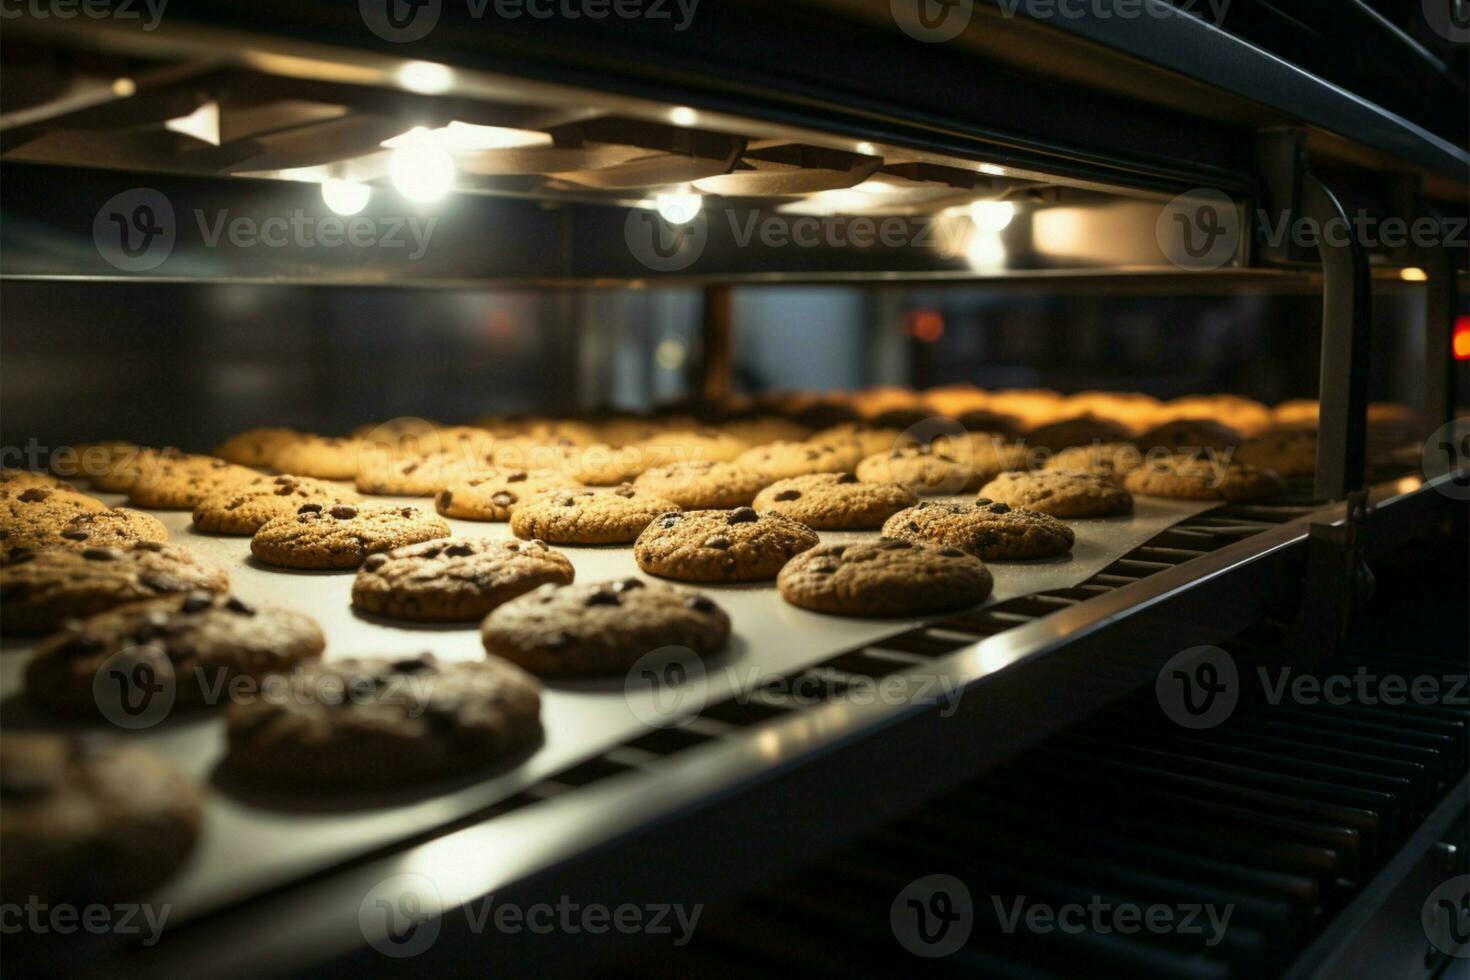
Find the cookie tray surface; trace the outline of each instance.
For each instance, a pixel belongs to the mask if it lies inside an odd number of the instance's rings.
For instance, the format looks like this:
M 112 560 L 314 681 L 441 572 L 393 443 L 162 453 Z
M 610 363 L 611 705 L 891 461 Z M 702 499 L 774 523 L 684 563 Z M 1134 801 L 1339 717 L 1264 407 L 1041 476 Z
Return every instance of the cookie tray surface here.
M 543 744 L 510 766 L 448 782 L 405 789 L 402 794 L 301 798 L 230 783 L 215 773 L 224 752 L 223 722 L 209 714 L 174 718 L 138 733 L 107 732 L 163 753 L 203 786 L 207 805 L 201 844 L 182 872 L 159 890 L 156 899 L 173 904 L 173 921 L 181 923 L 361 855 L 386 849 L 490 806 L 563 769 L 645 731 L 658 716 L 648 690 L 626 690 L 622 678 L 547 682 L 543 696 Z M 248 538 L 194 533 L 188 512 L 153 512 L 168 527 L 172 542 L 186 545 L 229 572 L 232 592 L 251 603 L 281 605 L 311 614 L 327 633 L 327 660 L 357 655 L 431 652 L 446 660 L 483 657 L 477 624 L 406 624 L 356 613 L 348 603 L 353 572 L 300 572 L 264 566 L 250 555 Z M 707 663 L 700 694 L 705 704 L 756 686 L 760 679 L 789 674 L 832 655 L 910 629 L 923 619 L 849 619 L 811 613 L 783 603 L 772 583 L 686 586 L 708 593 L 730 613 L 734 629 L 730 649 Z M 1072 553 L 1054 559 L 988 563 L 996 578 L 992 603 L 1036 592 L 1076 586 L 1162 531 L 1211 507 L 1216 503 L 1138 498 L 1131 517 L 1067 521 L 1077 534 Z M 65 728 L 68 724 L 30 709 L 23 698 L 23 669 L 35 644 L 11 639 L 0 645 L 0 696 L 4 729 Z M 579 583 L 641 575 L 629 546 L 566 547 L 560 549 L 573 561 Z M 449 521 L 456 535 L 512 538 L 507 524 Z M 823 541 L 840 542 L 875 537 L 877 532 L 822 532 Z M 425 499 L 371 498 L 427 507 Z M 109 503 L 122 503 L 118 495 L 99 495 Z

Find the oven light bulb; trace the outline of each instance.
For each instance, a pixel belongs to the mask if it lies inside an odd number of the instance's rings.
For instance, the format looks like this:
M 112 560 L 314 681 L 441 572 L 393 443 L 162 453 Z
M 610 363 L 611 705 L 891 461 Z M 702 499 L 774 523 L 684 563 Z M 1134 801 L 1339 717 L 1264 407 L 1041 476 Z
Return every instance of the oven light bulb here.
M 679 192 L 658 194 L 655 199 L 655 208 L 664 221 L 672 225 L 684 225 L 694 220 L 702 210 L 703 198 L 697 193 L 685 191 Z
M 1008 201 L 975 201 L 970 206 L 970 215 L 977 228 L 982 232 L 998 233 L 1009 225 L 1015 216 L 1016 208 L 1015 203 Z
M 972 270 L 981 273 L 992 273 L 1003 269 L 1006 261 L 1007 253 L 1000 236 L 996 232 L 977 229 L 969 236 L 965 250 L 965 258 Z
M 394 187 L 406 198 L 417 203 L 432 203 L 444 197 L 452 188 L 456 174 L 455 163 L 449 151 L 426 130 L 418 129 L 412 132 L 404 144 L 395 148 L 389 158 L 389 177 Z
M 372 191 L 368 185 L 352 181 L 334 178 L 326 181 L 320 186 L 324 203 L 336 214 L 344 217 L 355 215 L 362 211 L 370 200 Z

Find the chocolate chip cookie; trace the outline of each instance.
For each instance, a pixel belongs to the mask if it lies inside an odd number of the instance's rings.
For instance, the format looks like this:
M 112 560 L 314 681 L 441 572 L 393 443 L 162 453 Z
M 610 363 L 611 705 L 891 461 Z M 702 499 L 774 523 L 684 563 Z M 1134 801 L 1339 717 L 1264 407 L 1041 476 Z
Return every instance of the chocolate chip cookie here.
M 982 500 L 1001 502 L 1015 508 L 1027 508 L 1057 517 L 1068 518 L 1107 517 L 1132 513 L 1133 503 L 1131 494 L 1111 478 L 1081 471 L 1047 469 L 1033 472 L 1004 472 L 983 486 L 979 495 Z
M 781 571 L 776 581 L 781 597 L 793 605 L 818 612 L 863 617 L 918 615 L 969 608 L 985 600 L 993 586 L 993 576 L 981 561 L 959 549 L 886 539 L 873 542 L 823 545 L 796 556 Z
M 633 553 L 640 568 L 659 577 L 698 582 L 730 582 L 770 580 L 792 556 L 818 544 L 819 536 L 806 525 L 776 513 L 758 513 L 748 506 L 730 510 L 711 510 L 661 514 L 636 540 Z
M 41 523 L 0 529 L 0 560 L 8 561 L 21 554 L 53 548 L 124 547 L 143 541 L 165 542 L 168 538 L 167 529 L 158 519 L 144 512 L 120 507 L 79 513 L 62 523 Z
M 259 476 L 249 482 L 205 497 L 193 510 L 193 525 L 196 530 L 209 533 L 250 536 L 271 519 L 294 516 L 305 504 L 318 504 L 328 508 L 338 504 L 356 504 L 360 499 L 357 494 L 336 484 L 307 477 L 283 475 L 279 476 Z
M 236 464 L 252 467 L 269 467 L 276 454 L 285 446 L 302 435 L 297 430 L 281 427 L 257 427 L 236 434 L 218 445 L 213 451 L 214 456 Z
M 1317 434 L 1312 429 L 1296 426 L 1285 426 L 1271 429 L 1242 443 L 1234 457 L 1237 462 L 1287 476 L 1305 475 L 1315 473 L 1317 456 Z
M 877 426 L 863 422 L 846 422 L 823 429 L 810 436 L 808 441 L 817 444 L 830 445 L 844 443 L 855 443 L 861 452 L 859 459 L 895 449 L 903 440 L 903 431 L 898 428 Z
M 917 497 L 898 485 L 862 482 L 852 473 L 814 474 L 780 480 L 756 495 L 753 507 L 761 513 L 774 512 L 796 520 L 809 527 L 822 530 L 857 530 L 878 528 L 892 514 L 914 504 Z
M 389 452 L 376 451 L 363 454 L 355 481 L 356 489 L 363 494 L 401 496 L 433 496 L 451 482 L 460 477 L 481 461 L 457 452 L 442 452 L 421 456 L 403 456 Z
M 521 670 L 497 658 L 464 662 L 442 661 L 426 653 L 415 656 L 361 658 L 311 664 L 290 673 L 287 695 L 231 705 L 226 715 L 227 756 L 223 768 L 231 775 L 293 790 L 387 788 L 453 775 L 507 760 L 534 745 L 541 736 L 539 684 Z
M 26 670 L 26 695 L 33 703 L 50 710 L 93 715 L 100 709 L 95 690 L 98 671 L 105 667 L 129 670 L 142 664 L 173 687 L 173 707 L 185 709 L 217 705 L 228 696 L 228 683 L 235 677 L 259 678 L 269 673 L 282 672 L 320 655 L 326 643 L 322 631 L 312 618 L 292 610 L 248 604 L 236 597 L 202 590 L 128 605 L 70 622 L 38 647 Z
M 569 676 L 623 673 L 645 654 L 666 646 L 685 647 L 704 657 L 724 649 L 730 636 L 730 617 L 708 597 L 678 588 L 630 578 L 611 582 L 542 587 L 505 604 L 486 617 L 480 632 L 487 651 L 543 676 Z
M 855 441 L 831 442 L 802 441 L 798 442 L 777 442 L 747 450 L 735 460 L 736 464 L 757 474 L 767 483 L 791 477 L 815 473 L 851 471 L 862 458 L 861 449 Z
M 271 459 L 270 466 L 277 471 L 322 479 L 341 480 L 354 480 L 359 468 L 360 456 L 367 444 L 356 438 L 342 438 L 308 434 L 303 434 L 279 448 Z
M 718 429 L 700 428 L 691 430 L 677 430 L 660 433 L 643 441 L 640 446 L 645 456 L 644 468 L 702 461 L 731 462 L 751 447 L 747 442 Z
M 1043 424 L 1026 433 L 1026 442 L 1054 451 L 1096 443 L 1126 440 L 1131 436 L 1131 431 L 1119 422 L 1089 413 Z
M 192 590 L 221 592 L 228 588 L 228 575 L 222 570 L 207 564 L 183 547 L 153 542 L 141 542 L 126 548 L 53 549 L 15 558 L 0 569 L 0 630 L 8 634 L 35 634 L 55 631 L 69 618 L 87 616 L 131 602 Z
M 1067 448 L 1057 453 L 1044 463 L 1043 469 L 1071 470 L 1092 473 L 1096 475 L 1120 479 L 1143 464 L 1143 455 L 1136 446 L 1126 442 L 1112 442 Z
M 45 472 L 5 467 L 0 469 L 0 489 L 12 489 L 20 491 L 34 487 L 55 489 L 74 490 L 73 485 Z
M 977 500 L 972 503 L 924 502 L 894 515 L 883 526 L 884 537 L 934 544 L 941 547 L 958 548 L 984 560 L 1030 559 L 1053 556 L 1069 551 L 1074 541 L 1074 532 L 1055 517 L 1035 511 L 986 500 Z
M 0 902 L 18 907 L 28 902 L 73 903 L 135 899 L 174 874 L 181 867 L 196 843 L 202 819 L 201 798 L 191 782 L 161 757 L 145 750 L 89 737 L 70 737 L 9 732 L 0 744 L 0 849 L 7 855 L 0 876 Z
M 92 487 L 100 491 L 125 493 L 130 492 L 136 483 L 153 479 L 162 465 L 197 458 L 174 447 L 153 448 L 125 444 L 93 444 L 82 450 L 83 476 L 90 480 Z M 105 458 L 99 459 L 97 451 L 104 449 Z
M 54 487 L 8 485 L 0 488 L 0 529 L 10 533 L 59 530 L 75 517 L 87 513 L 99 513 L 109 509 L 102 501 L 70 489 Z
M 1281 480 L 1274 471 L 1236 462 L 1226 463 L 1223 457 L 1211 457 L 1206 455 L 1179 454 L 1150 460 L 1125 478 L 1125 487 L 1133 493 L 1167 498 L 1242 501 L 1268 496 L 1282 489 Z
M 1240 433 L 1232 427 L 1209 418 L 1182 418 L 1168 421 L 1150 428 L 1137 438 L 1136 443 L 1145 453 L 1157 449 L 1189 451 L 1204 449 L 1224 450 L 1239 445 L 1242 440 Z
M 859 463 L 855 474 L 862 480 L 870 483 L 897 484 L 912 493 L 920 495 L 938 495 L 959 493 L 976 488 L 986 475 L 975 470 L 972 461 L 928 445 L 904 447 L 871 456 Z
M 206 497 L 247 484 L 261 476 L 255 470 L 212 457 L 192 457 L 187 460 L 164 462 L 135 481 L 129 492 L 129 503 L 137 507 L 167 510 L 192 510 Z
M 594 545 L 631 543 L 659 515 L 680 510 L 672 501 L 637 491 L 632 486 L 626 485 L 613 491 L 588 490 L 555 492 L 541 496 L 516 508 L 510 518 L 511 531 L 521 539 L 539 539 L 555 544 Z
M 573 481 L 555 472 L 514 470 L 464 476 L 452 481 L 435 496 L 435 509 L 443 516 L 467 520 L 495 522 L 507 522 L 516 507 L 542 494 L 556 490 L 573 491 L 579 489 Z
M 352 604 L 356 608 L 386 616 L 425 621 L 478 621 L 499 605 L 544 584 L 570 584 L 575 576 L 570 560 L 541 541 L 498 541 L 485 538 L 442 538 L 369 555 L 358 572 L 352 588 Z
M 635 489 L 672 501 L 684 509 L 724 509 L 749 505 L 766 481 L 757 473 L 733 463 L 713 461 L 697 461 L 655 467 L 640 474 L 634 482 Z
M 301 506 L 295 515 L 273 519 L 260 527 L 251 539 L 251 550 L 256 557 L 269 564 L 306 569 L 351 569 L 359 567 L 368 555 L 418 542 L 450 536 L 449 525 L 436 515 L 406 506 L 307 503 Z

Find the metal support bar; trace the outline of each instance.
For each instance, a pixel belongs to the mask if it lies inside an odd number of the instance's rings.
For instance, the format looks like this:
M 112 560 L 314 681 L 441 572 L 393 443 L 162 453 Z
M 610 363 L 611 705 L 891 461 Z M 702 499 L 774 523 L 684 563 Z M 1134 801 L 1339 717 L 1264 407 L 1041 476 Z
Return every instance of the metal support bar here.
M 1366 490 L 1359 490 L 1348 495 L 1346 518 L 1341 524 L 1314 523 L 1309 528 L 1307 573 L 1300 616 L 1297 622 L 1298 646 L 1329 658 L 1344 649 L 1355 625 L 1359 604 L 1372 594 L 1373 578 L 1364 560 L 1363 539 L 1369 513 Z
M 1453 325 L 1457 310 L 1457 269 L 1451 251 L 1446 245 L 1442 216 L 1432 209 L 1425 209 L 1427 215 L 1440 224 L 1440 233 L 1435 236 L 1435 244 L 1425 248 L 1421 262 L 1427 275 L 1425 313 L 1424 394 L 1424 434 L 1429 435 L 1454 416 L 1453 363 L 1452 355 Z
M 703 318 L 701 327 L 702 345 L 700 396 L 707 404 L 722 401 L 730 395 L 733 361 L 732 340 L 733 316 L 731 287 L 724 285 L 712 285 L 703 290 L 704 303 Z
M 1366 252 L 1350 231 L 1353 227 L 1339 201 L 1315 176 L 1304 174 L 1301 189 L 1301 213 L 1317 229 L 1318 247 L 1323 273 L 1323 310 L 1319 392 L 1319 430 L 1315 494 L 1322 499 L 1342 499 L 1362 487 L 1364 478 L 1371 289 Z

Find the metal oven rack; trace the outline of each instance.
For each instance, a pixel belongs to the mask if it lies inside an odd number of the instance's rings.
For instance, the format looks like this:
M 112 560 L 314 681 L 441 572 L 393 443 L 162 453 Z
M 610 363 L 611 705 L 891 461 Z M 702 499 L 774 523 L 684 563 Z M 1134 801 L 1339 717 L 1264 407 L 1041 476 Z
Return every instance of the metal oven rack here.
M 439 29 L 416 42 L 391 43 L 365 30 L 355 5 L 173 1 L 157 31 L 50 19 L 7 22 L 7 56 L 76 68 L 83 84 L 0 119 L 0 274 L 10 279 L 633 287 L 695 283 L 705 289 L 704 390 L 718 395 L 727 381 L 729 286 L 805 283 L 982 282 L 999 289 L 1182 291 L 1253 286 L 1322 294 L 1321 451 L 1313 486 L 1265 506 L 1218 508 L 1166 531 L 1075 588 L 1030 595 L 848 650 L 813 668 L 829 687 L 920 670 L 945 676 L 964 693 L 950 716 L 931 705 L 788 704 L 777 695 L 709 706 L 682 727 L 649 730 L 469 816 L 266 892 L 185 926 L 156 949 L 115 948 L 91 966 L 107 973 L 330 969 L 373 960 L 357 909 L 374 885 L 394 875 L 457 869 L 444 908 L 492 894 L 509 903 L 574 893 L 585 902 L 708 901 L 743 890 L 957 787 L 1152 682 L 1162 662 L 1193 644 L 1218 642 L 1267 615 L 1296 617 L 1300 630 L 1335 644 L 1352 620 L 1350 590 L 1364 562 L 1454 517 L 1447 476 L 1365 484 L 1366 359 L 1371 297 L 1411 265 L 1427 274 L 1425 418 L 1431 428 L 1451 415 L 1449 340 L 1465 256 L 1447 248 L 1371 254 L 1356 242 L 1305 253 L 1260 237 L 1256 209 L 1326 220 L 1359 205 L 1439 220 L 1463 212 L 1470 154 L 1426 130 L 1195 17 L 1154 18 L 1128 25 L 1091 16 L 1043 23 L 978 2 L 975 23 L 949 46 L 921 45 L 896 33 L 880 0 L 827 0 L 718 6 L 677 39 L 640 24 L 505 23 L 487 31 L 456 4 L 443 4 Z M 409 119 L 464 119 L 552 134 L 558 148 L 621 141 L 678 162 L 724 160 L 726 178 L 790 163 L 816 186 L 868 166 L 895 179 L 1014 200 L 1024 213 L 1066 207 L 1078 220 L 1082 244 L 1063 255 L 1016 231 L 1004 267 L 980 272 L 954 257 L 905 249 L 782 251 L 742 247 L 716 222 L 697 260 L 673 271 L 648 267 L 627 249 L 626 224 L 645 203 L 640 188 L 553 180 L 472 180 L 440 227 L 442 250 L 409 268 L 288 249 L 262 256 L 181 236 L 166 264 L 148 273 L 118 272 L 92 244 L 92 220 L 101 202 L 141 184 L 162 191 L 180 212 L 224 205 L 249 216 L 315 205 L 316 141 L 350 157 Z M 1221 192 L 1239 214 L 1242 233 L 1218 269 L 1180 268 L 1165 253 L 1155 228 L 1173 198 L 1202 187 Z M 589 937 L 562 937 L 555 948 L 524 936 L 479 943 L 446 914 L 442 938 L 413 965 L 586 966 L 599 952 Z M 249 111 L 291 97 L 340 106 L 369 136 L 253 122 Z M 161 123 L 210 103 L 246 135 L 200 147 L 159 134 Z M 723 202 L 735 221 L 783 205 L 757 181 L 732 181 Z M 448 69 L 436 91 L 414 90 L 412 65 Z

